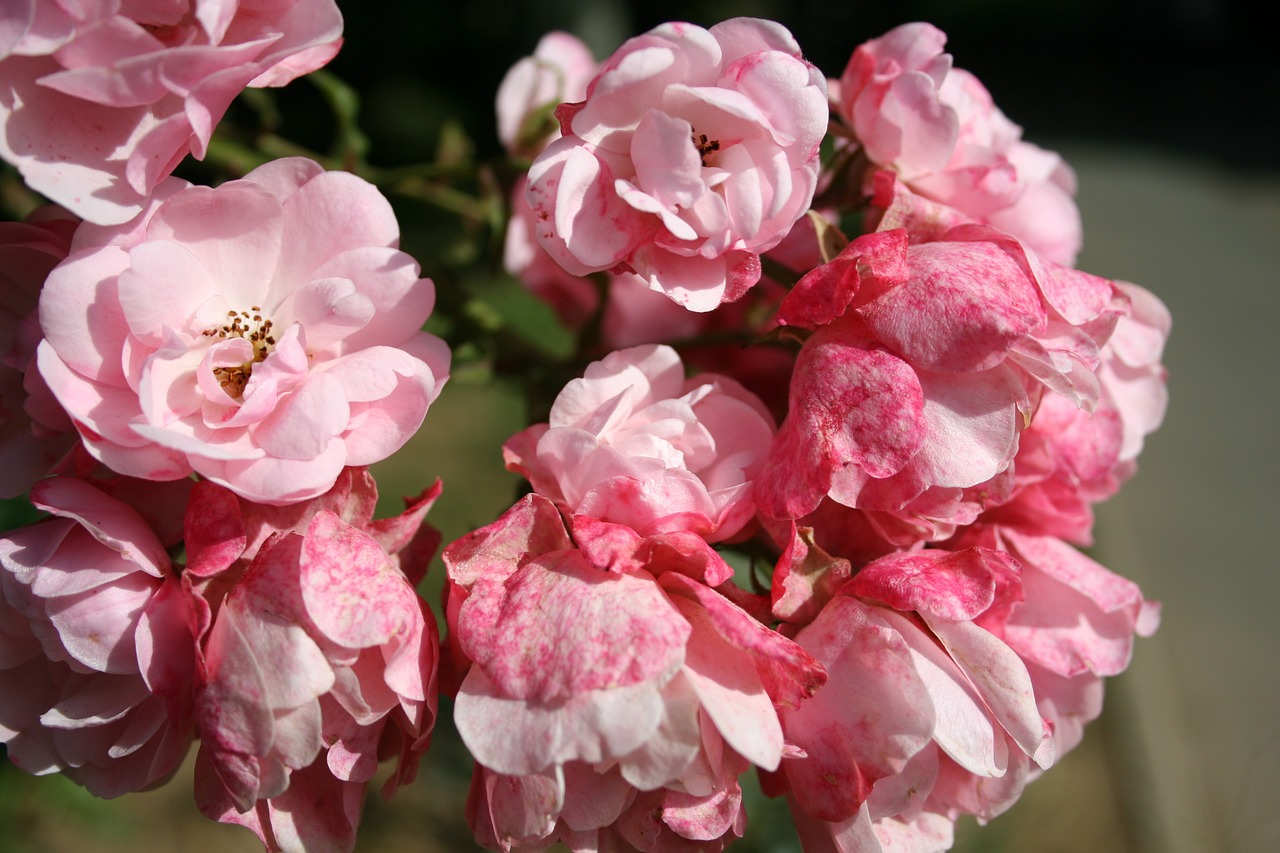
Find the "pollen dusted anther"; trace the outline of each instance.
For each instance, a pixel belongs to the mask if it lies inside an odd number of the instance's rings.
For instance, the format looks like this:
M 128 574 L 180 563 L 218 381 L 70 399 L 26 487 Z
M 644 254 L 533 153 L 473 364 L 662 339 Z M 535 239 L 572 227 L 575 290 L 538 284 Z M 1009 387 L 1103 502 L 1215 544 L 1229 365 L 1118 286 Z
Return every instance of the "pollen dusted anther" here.
M 720 142 L 717 140 L 710 140 L 706 134 L 702 134 L 692 133 L 691 139 L 699 155 L 701 162 L 704 167 L 708 165 L 706 158 L 711 154 L 720 150 Z
M 214 368 L 213 372 L 222 388 L 233 398 L 240 398 L 251 376 L 253 364 L 264 361 L 277 341 L 271 333 L 273 325 L 272 320 L 262 318 L 260 306 L 252 306 L 248 311 L 227 311 L 228 324 L 205 330 L 202 335 L 216 338 L 238 337 L 248 340 L 253 346 L 255 358 L 240 365 Z

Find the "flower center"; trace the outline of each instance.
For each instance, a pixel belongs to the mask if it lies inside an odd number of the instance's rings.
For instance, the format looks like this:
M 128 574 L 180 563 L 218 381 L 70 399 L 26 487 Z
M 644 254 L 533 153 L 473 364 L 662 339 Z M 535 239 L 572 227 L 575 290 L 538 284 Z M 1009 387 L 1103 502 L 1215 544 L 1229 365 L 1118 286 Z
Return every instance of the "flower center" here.
M 720 142 L 717 140 L 709 140 L 707 134 L 699 134 L 695 132 L 691 134 L 691 140 L 700 157 L 702 166 L 708 166 L 707 157 L 711 154 L 720 150 Z
M 233 398 L 240 398 L 252 374 L 252 368 L 255 363 L 264 361 L 276 342 L 272 332 L 273 322 L 263 317 L 259 306 L 253 306 L 247 311 L 227 311 L 228 322 L 223 326 L 206 329 L 202 334 L 209 337 L 215 337 L 221 340 L 230 337 L 238 337 L 249 341 L 253 348 L 253 359 L 237 365 L 215 367 L 213 372 L 221 387 Z
M 155 3 L 148 4 L 146 8 L 125 9 L 123 13 L 167 47 L 176 47 L 189 42 L 192 28 L 202 29 L 195 15 L 192 3 L 189 1 L 179 4 L 180 8 L 160 8 Z

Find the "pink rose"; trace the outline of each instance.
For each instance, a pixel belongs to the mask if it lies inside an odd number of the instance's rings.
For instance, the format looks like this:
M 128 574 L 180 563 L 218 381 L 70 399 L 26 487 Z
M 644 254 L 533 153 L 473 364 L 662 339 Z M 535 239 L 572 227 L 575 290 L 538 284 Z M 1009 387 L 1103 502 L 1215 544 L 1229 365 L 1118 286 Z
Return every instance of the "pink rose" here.
M 883 514 L 875 521 L 888 540 L 901 545 L 950 537 L 958 524 L 972 523 L 983 508 L 1007 498 L 1009 469 L 1020 437 L 1045 390 L 1055 392 L 1085 411 L 1094 411 L 1100 394 L 1097 374 L 1101 350 L 1127 304 L 1113 282 L 1046 262 L 1016 239 L 986 226 L 962 225 L 948 230 L 937 241 L 908 245 L 905 231 L 877 232 L 854 240 L 836 259 L 806 275 L 782 302 L 779 322 L 815 329 L 802 348 L 792 381 L 789 410 L 757 485 L 756 499 L 765 515 L 797 518 L 815 511 L 824 495 L 846 506 Z
M 563 105 L 558 112 L 564 136 L 541 153 L 529 172 L 528 198 L 537 215 L 537 238 L 556 261 L 575 276 L 607 270 L 636 272 L 653 288 L 693 311 L 709 311 L 722 302 L 737 299 L 760 278 L 759 254 L 775 247 L 809 206 L 817 182 L 819 144 L 825 134 L 828 119 L 825 79 L 803 58 L 791 34 L 776 23 L 738 17 L 708 30 L 685 23 L 669 23 L 628 41 L 603 64 L 581 103 Z
M 199 591 L 213 603 L 233 584 L 272 537 L 287 533 L 305 535 L 314 517 L 322 511 L 332 512 L 343 522 L 372 537 L 413 585 L 419 583 L 439 545 L 439 532 L 423 520 L 443 489 L 439 480 L 414 499 L 406 499 L 407 509 L 395 517 L 373 519 L 379 496 L 376 483 L 366 468 L 345 468 L 331 489 L 310 501 L 280 506 L 255 504 L 211 482 L 197 482 L 192 491 L 193 499 L 184 520 L 184 544 L 187 556 L 186 574 Z
M 600 296 L 597 284 L 591 279 L 569 273 L 551 257 L 534 236 L 537 229 L 536 215 L 525 197 L 526 179 L 521 176 L 512 189 L 511 212 L 504 239 L 503 264 L 505 269 L 536 297 L 547 304 L 566 327 L 577 330 L 585 327 L 599 308 Z
M 1002 505 L 983 514 L 981 522 L 1016 527 L 1025 532 L 1059 537 L 1083 546 L 1092 545 L 1093 505 L 1112 496 L 1136 468 L 1136 459 L 1146 436 L 1160 425 L 1168 399 L 1161 356 L 1170 325 L 1168 311 L 1156 297 L 1138 286 L 1118 281 L 1116 287 L 1128 300 L 1127 308 L 1101 351 L 1098 365 L 1099 398 L 1092 413 L 1075 407 L 1065 398 L 1053 394 L 1043 398 L 1028 429 L 1023 432 L 1014 465 L 1014 491 Z
M 565 512 L 629 526 L 643 536 L 689 530 L 717 542 L 738 534 L 753 518 L 752 481 L 763 465 L 774 430 L 772 419 L 761 402 L 732 379 L 707 373 L 686 380 L 679 355 L 666 345 L 647 345 L 618 351 L 589 366 L 583 377 L 570 382 L 554 401 L 549 423 L 536 425 L 511 438 L 503 448 L 508 467 L 527 476 L 537 492 L 554 500 Z
M 550 139 L 559 136 L 559 129 L 554 121 L 553 110 L 561 103 L 581 100 L 585 96 L 588 83 L 597 71 L 597 65 L 588 47 L 573 35 L 555 30 L 543 36 L 539 41 L 533 54 L 518 61 L 505 75 L 499 86 L 496 98 L 497 135 L 508 153 L 515 155 L 536 156 Z
M 215 126 L 233 99 L 247 86 L 278 86 L 324 65 L 341 45 L 342 18 L 333 0 L 279 0 L 263 3 L 174 0 L 123 5 L 115 0 L 15 0 L 0 33 L 0 156 L 17 166 L 30 186 L 93 222 L 119 224 L 137 216 L 154 190 L 188 152 L 202 159 Z
M 0 497 L 13 498 L 27 491 L 36 480 L 48 474 L 73 446 L 76 436 L 71 422 L 46 386 L 35 365 L 36 348 L 41 337 L 37 309 L 40 290 L 50 270 L 66 256 L 79 220 L 52 205 L 38 210 L 23 223 L 0 222 Z
M 31 489 L 34 504 L 55 516 L 0 537 L 0 721 L 0 736 L 13 763 L 33 774 L 62 772 L 98 796 L 109 797 L 158 785 L 175 772 L 191 745 L 196 654 L 191 604 L 165 549 L 178 540 L 178 523 L 191 483 L 157 484 L 122 481 L 89 481 L 60 477 L 43 480 Z
M 208 817 L 253 828 L 269 847 L 273 838 L 287 849 L 303 849 L 288 839 L 309 837 L 331 849 L 351 849 L 358 820 L 360 795 L 384 755 L 398 755 L 402 764 L 388 786 L 411 780 L 435 720 L 438 636 L 431 612 L 378 541 L 323 508 L 311 518 L 304 533 L 285 532 L 270 538 L 221 604 L 203 647 L 204 682 L 196 712 L 202 747 L 197 765 L 197 804 Z
M 842 75 L 836 95 L 837 108 L 874 167 L 892 168 L 913 193 L 948 206 L 977 222 L 992 224 L 1018 237 L 1048 259 L 1066 266 L 1072 265 L 1081 243 L 1080 216 L 1074 200 L 1075 175 L 1058 155 L 1021 140 L 1021 129 L 1002 114 L 983 85 L 970 73 L 952 67 L 951 56 L 942 52 L 947 37 L 928 23 L 904 24 L 856 49 Z
M 397 249 L 399 229 L 389 204 L 371 185 L 348 173 L 327 173 L 311 160 L 277 160 L 219 188 L 192 187 L 175 180 L 162 186 L 144 214 L 122 226 L 82 226 L 70 256 L 50 275 L 41 299 L 40 371 L 74 421 L 90 452 L 116 471 L 149 479 L 185 478 L 193 470 L 253 501 L 280 504 L 308 499 L 329 490 L 344 466 L 366 465 L 390 456 L 415 432 L 446 378 L 450 355 L 442 341 L 419 330 L 433 308 L 434 288 L 410 257 Z
M 800 747 L 799 756 L 786 758 L 768 786 L 773 793 L 787 793 L 801 836 L 816 847 L 845 850 L 899 849 L 892 841 L 922 843 L 902 849 L 943 850 L 924 841 L 949 838 L 949 818 L 966 811 L 987 820 L 1014 802 L 1032 773 L 1055 762 L 1055 742 L 1037 704 L 1033 677 L 1015 650 L 985 626 L 988 620 L 1002 618 L 1021 596 L 1017 561 L 994 549 L 973 548 L 955 552 L 927 549 L 890 555 L 868 564 L 825 603 L 817 617 L 796 634 L 796 641 L 825 665 L 830 680 L 810 701 L 781 713 L 788 742 Z
M 582 100 L 597 66 L 589 49 L 573 35 L 554 31 L 541 38 L 533 55 L 519 60 L 504 76 L 496 96 L 497 133 L 505 149 L 514 157 L 534 158 L 561 132 L 552 112 L 561 102 Z M 512 187 L 510 216 L 506 233 L 503 259 L 505 269 L 539 298 L 548 303 L 567 327 L 578 329 L 585 325 L 597 308 L 599 299 L 595 283 L 570 273 L 553 260 L 537 242 L 535 214 L 526 198 L 526 179 L 522 176 Z
M 715 839 L 741 833 L 741 795 L 736 778 L 750 763 L 773 770 L 785 754 L 777 707 L 796 707 L 825 679 L 821 670 L 796 644 L 772 630 L 707 583 L 722 583 L 728 569 L 713 551 L 681 553 L 673 544 L 658 548 L 634 535 L 615 536 L 593 524 L 573 528 L 578 543 L 609 539 L 576 549 L 555 507 L 543 496 L 529 495 L 492 524 L 453 543 L 444 552 L 450 580 L 450 638 L 469 667 L 458 694 L 454 715 L 460 734 L 480 766 L 468 812 L 478 837 L 532 846 L 556 837 L 575 845 L 620 838 L 643 849 L 718 849 Z

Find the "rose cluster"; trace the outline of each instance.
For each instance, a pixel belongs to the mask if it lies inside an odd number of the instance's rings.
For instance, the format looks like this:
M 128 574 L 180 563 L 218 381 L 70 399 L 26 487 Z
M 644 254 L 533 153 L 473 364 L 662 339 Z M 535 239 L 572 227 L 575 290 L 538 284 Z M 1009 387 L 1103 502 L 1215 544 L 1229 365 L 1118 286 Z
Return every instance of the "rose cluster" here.
M 203 159 L 215 127 L 235 97 L 247 86 L 281 86 L 326 64 L 340 49 L 343 21 L 334 0 L 277 0 L 273 2 L 219 2 L 215 0 L 155 0 L 137 3 L 107 0 L 14 0 L 6 4 L 0 28 L 0 156 L 17 166 L 31 187 L 90 221 L 116 225 L 137 215 L 160 184 L 188 153 Z
M 434 285 L 399 247 L 399 226 L 390 204 L 370 182 L 301 158 L 278 159 L 216 187 L 194 186 L 169 174 L 185 154 L 204 155 L 216 122 L 244 86 L 277 86 L 323 65 L 341 44 L 341 17 L 331 0 L 236 3 L 39 2 L 7 3 L 0 29 L 0 151 L 33 187 L 71 210 L 48 206 L 0 229 L 3 299 L 0 320 L 0 486 L 6 498 L 24 494 L 49 517 L 0 536 L 0 739 L 12 764 L 35 774 L 62 772 L 98 796 L 113 797 L 164 783 L 198 742 L 194 798 L 205 816 L 248 827 L 272 850 L 351 849 L 366 788 L 382 759 L 397 761 L 386 792 L 413 778 L 436 719 L 439 639 L 434 617 L 416 590 L 440 537 L 423 519 L 441 489 L 437 482 L 394 518 L 374 520 L 377 489 L 366 467 L 393 454 L 414 434 L 448 377 L 450 353 L 443 341 L 420 330 L 434 307 Z
M 1127 666 L 1135 637 L 1155 630 L 1159 611 L 1134 585 L 1076 550 L 1091 543 L 1092 509 L 1132 474 L 1143 440 L 1163 419 L 1166 310 L 1148 291 L 1073 268 L 1081 234 L 1071 171 L 1058 156 L 1027 143 L 974 76 L 954 67 L 939 30 L 910 23 L 857 48 L 840 79 L 823 83 L 775 24 L 739 19 L 709 29 L 672 23 L 626 43 L 583 85 L 582 50 L 540 55 L 512 72 L 530 98 L 499 97 L 500 126 L 533 128 L 558 97 L 559 132 L 549 129 L 513 212 L 507 267 L 570 322 L 602 313 L 605 354 L 561 390 L 546 421 L 511 438 L 503 455 L 534 491 L 494 523 L 447 546 L 449 639 L 459 730 L 477 762 L 467 814 L 479 842 L 495 850 L 542 850 L 556 840 L 573 849 L 719 850 L 743 834 L 746 818 L 737 775 L 754 764 L 767 794 L 786 798 L 805 850 L 947 850 L 959 815 L 991 819 L 1014 803 L 1026 784 L 1075 746 L 1101 707 L 1101 680 Z M 831 154 L 820 164 L 811 129 L 830 123 Z M 864 211 L 860 232 L 846 236 L 834 225 Z M 565 85 L 537 89 L 531 70 Z M 577 276 L 608 272 L 607 290 Z
M 392 518 L 374 519 L 378 490 L 367 468 L 404 448 L 449 379 L 451 345 L 422 329 L 435 309 L 435 286 L 404 251 L 393 205 L 366 179 L 298 157 L 273 160 L 212 187 L 170 175 L 186 153 L 202 156 L 229 101 L 246 86 L 276 86 L 321 67 L 341 45 L 341 18 L 331 0 L 148 2 L 26 0 L 0 15 L 0 152 L 34 188 L 60 203 L 0 228 L 0 489 L 48 515 L 0 536 L 0 738 L 12 763 L 34 774 L 61 772 L 103 798 L 162 785 L 195 746 L 195 802 L 208 818 L 250 828 L 270 851 L 352 850 L 366 789 L 382 760 L 395 761 L 383 792 L 413 781 L 445 693 L 474 766 L 465 816 L 479 844 L 499 851 L 720 851 L 747 831 L 741 776 L 754 769 L 766 794 L 785 799 L 807 851 L 945 851 L 959 816 L 996 817 L 1080 738 L 1101 709 L 1103 678 L 1121 672 L 1160 614 L 1135 585 L 1086 556 L 1096 504 L 1117 492 L 1164 413 L 1167 310 L 1149 291 L 1074 268 L 1082 236 L 1071 170 L 1057 155 L 1027 143 L 975 76 L 954 67 L 937 28 L 910 23 L 857 47 L 839 79 L 827 80 L 780 23 L 738 17 L 708 28 L 672 22 L 630 40 L 599 65 L 575 37 L 552 32 L 505 76 L 497 96 L 498 138 L 523 170 L 509 170 L 505 266 L 578 337 L 570 365 L 522 365 L 559 391 L 530 401 L 548 416 L 506 440 L 501 457 L 529 488 L 502 516 L 443 548 L 445 641 L 418 590 L 440 537 L 423 519 L 442 491 L 437 481 Z M 471 302 L 442 326 L 464 337 L 478 313 Z M 465 339 L 470 359 L 499 346 Z

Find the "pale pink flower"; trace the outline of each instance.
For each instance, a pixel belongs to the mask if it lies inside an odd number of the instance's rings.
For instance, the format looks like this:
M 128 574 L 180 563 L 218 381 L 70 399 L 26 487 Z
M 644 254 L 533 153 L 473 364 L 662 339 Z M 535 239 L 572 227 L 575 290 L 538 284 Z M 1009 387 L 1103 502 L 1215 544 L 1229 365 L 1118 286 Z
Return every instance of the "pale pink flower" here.
M 512 190 L 511 212 L 504 239 L 503 265 L 507 272 L 517 279 L 535 296 L 550 306 L 563 325 L 571 329 L 582 329 L 599 309 L 600 296 L 597 284 L 588 278 L 572 274 L 553 259 L 536 239 L 536 214 L 524 195 L 528 179 L 520 177 Z
M 39 368 L 96 458 L 124 474 L 159 480 L 183 477 L 195 471 L 253 501 L 282 504 L 304 500 L 326 492 L 344 467 L 369 464 L 391 455 L 415 432 L 446 378 L 450 356 L 443 341 L 419 330 L 434 306 L 434 289 L 412 258 L 397 249 L 399 230 L 389 203 L 374 187 L 349 173 L 325 172 L 314 161 L 279 159 L 218 188 L 192 187 L 176 179 L 162 186 L 144 214 L 122 227 L 81 226 L 71 255 L 50 274 L 42 296 Z
M 926 22 L 901 25 L 855 50 L 834 93 L 836 106 L 873 167 L 892 168 L 913 193 L 953 208 L 975 221 L 992 224 L 1018 237 L 1054 263 L 1071 266 L 1081 245 L 1080 216 L 1074 200 L 1075 175 L 1058 155 L 1021 140 L 1021 129 L 1002 114 L 983 85 L 971 73 L 952 67 L 951 55 L 942 52 L 947 37 Z
M 628 840 L 668 833 L 688 841 L 712 841 L 739 828 L 737 776 L 748 763 L 774 770 L 785 752 L 776 707 L 797 705 L 820 685 L 823 673 L 802 650 L 707 584 L 724 582 L 732 572 L 711 549 L 680 551 L 679 538 L 658 544 L 619 527 L 586 520 L 570 538 L 555 507 L 542 496 L 529 495 L 493 524 L 457 541 L 444 551 L 450 579 L 450 636 L 469 667 L 454 706 L 457 727 L 472 754 L 488 773 L 479 774 L 469 812 L 479 840 L 507 849 L 549 840 L 554 830 L 576 850 L 613 832 Z M 642 849 L 685 849 L 637 844 Z
M 1131 468 L 1144 443 L 1144 437 L 1160 427 L 1168 404 L 1167 375 L 1162 362 L 1163 351 L 1170 332 L 1172 321 L 1168 310 L 1158 297 L 1138 285 L 1121 281 L 1116 285 L 1129 300 L 1130 310 L 1120 318 L 1103 354 L 1098 374 L 1104 393 L 1115 407 L 1122 425 L 1122 435 L 1119 461 Z
M 496 99 L 497 136 L 509 154 L 536 156 L 548 141 L 559 136 L 559 130 L 553 116 L 554 109 L 561 103 L 579 101 L 585 96 L 588 83 L 597 72 L 597 65 L 588 47 L 573 35 L 555 30 L 540 39 L 532 55 L 521 59 L 506 73 L 498 88 Z
M 589 49 L 573 35 L 555 31 L 542 37 L 533 54 L 518 61 L 505 75 L 496 94 L 497 135 L 510 155 L 533 158 L 561 133 L 553 111 L 561 103 L 581 100 L 597 67 Z M 569 273 L 546 253 L 536 239 L 536 218 L 526 196 L 527 178 L 521 177 L 512 188 L 510 217 L 505 238 L 503 261 L 505 269 L 539 298 L 548 303 L 566 326 L 576 329 L 584 326 L 597 309 L 599 296 L 594 282 Z
M 269 539 L 220 605 L 202 650 L 204 681 L 195 712 L 202 745 L 197 766 L 197 804 L 208 817 L 251 827 L 271 849 L 309 849 L 308 843 L 323 843 L 327 849 L 351 849 L 358 820 L 360 796 L 382 756 L 398 754 L 401 764 L 388 789 L 412 778 L 435 721 L 438 642 L 433 616 L 378 541 L 323 508 L 312 516 L 304 533 L 283 532 Z
M 53 206 L 38 209 L 25 223 L 0 222 L 0 497 L 11 498 L 26 492 L 36 480 L 48 474 L 73 446 L 76 436 L 70 420 L 50 392 L 35 366 L 36 348 L 41 337 L 37 309 L 40 290 L 50 270 L 66 256 L 79 219 Z
M 62 772 L 98 796 L 111 797 L 161 784 L 176 771 L 191 745 L 196 652 L 191 603 L 165 549 L 180 537 L 180 518 L 191 483 L 147 484 L 54 477 L 32 487 L 32 502 L 55 516 L 0 537 L 0 626 L 0 735 L 11 761 L 32 774 Z
M 233 99 L 247 86 L 280 86 L 329 62 L 341 45 L 342 19 L 334 0 L 279 0 L 263 3 L 175 0 L 123 4 L 115 0 L 17 0 L 7 4 L 0 36 L 0 156 L 17 166 L 30 186 L 89 220 L 104 224 L 124 223 L 139 213 L 154 190 L 188 152 L 202 160 L 214 128 Z
M 817 182 L 819 144 L 825 134 L 828 115 L 825 79 L 803 58 L 791 34 L 776 23 L 738 17 L 708 29 L 672 22 L 628 41 L 603 63 L 581 103 L 563 105 L 558 112 L 564 136 L 545 149 L 530 169 L 528 198 L 537 215 L 537 238 L 557 262 L 576 276 L 605 270 L 630 271 L 690 310 L 705 311 L 738 298 L 760 278 L 759 255 L 777 245 L 808 207 Z
M 508 467 L 528 476 L 536 491 L 554 500 L 565 512 L 630 526 L 642 535 L 692 530 L 715 542 L 735 536 L 753 519 L 752 480 L 761 469 L 774 431 L 773 420 L 761 402 L 732 379 L 707 373 L 686 379 L 679 354 L 665 345 L 646 345 L 612 353 L 587 367 L 584 376 L 567 384 L 553 404 L 549 423 L 535 425 L 511 438 L 503 448 Z

